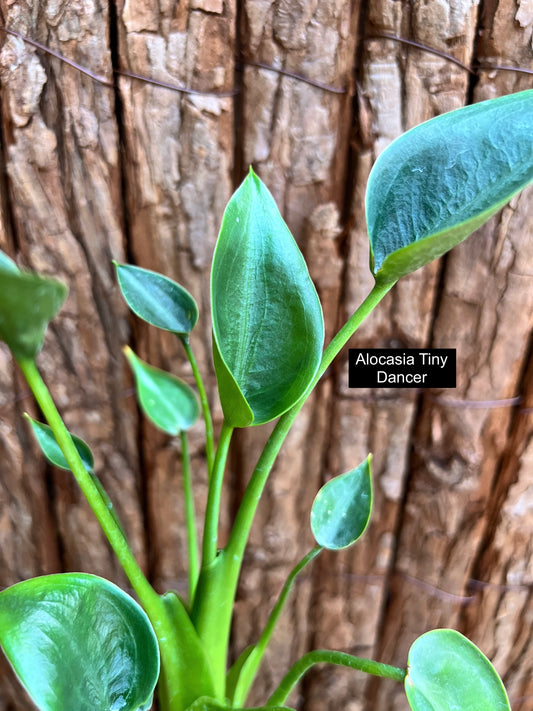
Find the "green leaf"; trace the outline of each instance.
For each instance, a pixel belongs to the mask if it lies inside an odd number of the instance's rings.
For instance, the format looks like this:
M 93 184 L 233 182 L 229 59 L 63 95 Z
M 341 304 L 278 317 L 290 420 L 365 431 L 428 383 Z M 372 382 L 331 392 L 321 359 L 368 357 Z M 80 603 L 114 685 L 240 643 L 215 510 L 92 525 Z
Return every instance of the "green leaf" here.
M 318 544 L 332 550 L 342 549 L 353 544 L 363 533 L 369 521 L 372 505 L 371 454 L 365 461 L 354 469 L 331 480 L 322 487 L 318 493 L 313 504 L 311 514 L 311 526 L 313 534 Z
M 284 707 L 277 706 L 249 707 L 245 708 L 239 707 L 228 707 L 221 702 L 208 697 L 203 697 L 198 699 L 190 706 L 185 711 L 218 711 L 221 709 L 225 709 L 228 711 L 240 711 L 294 711 L 291 708 L 283 706 Z
M 510 705 L 504 686 L 493 666 L 477 647 L 460 633 L 450 629 L 441 629 L 428 632 L 417 639 L 411 647 L 408 658 L 408 670 L 405 682 L 407 698 L 412 711 L 449 711 L 453 709 L 457 711 L 510 711 Z
M 0 592 L 0 643 L 15 672 L 40 711 L 135 711 L 148 708 L 159 675 L 159 654 L 155 636 L 145 613 L 133 599 L 113 584 L 97 576 L 76 573 L 44 576 L 21 582 Z
M 14 273 L 21 273 L 14 261 L 1 250 L 0 251 L 0 270 L 9 272 Z
M 188 291 L 174 281 L 158 273 L 138 267 L 114 262 L 117 273 L 118 282 L 123 295 L 130 309 L 143 320 L 161 329 L 173 332 L 179 335 L 188 335 L 194 327 L 198 319 L 198 310 L 195 300 Z
M 33 419 L 27 414 L 25 414 L 26 419 L 30 422 L 33 432 L 42 451 L 48 462 L 62 469 L 71 470 L 60 448 L 50 427 Z M 91 451 L 86 442 L 77 436 L 71 435 L 73 442 L 87 472 L 93 472 L 94 468 L 94 459 Z
M 0 340 L 6 343 L 16 358 L 34 359 L 41 348 L 48 323 L 53 319 L 61 307 L 67 295 L 67 287 L 62 283 L 54 279 L 42 277 L 32 273 L 22 272 L 9 266 L 8 258 L 4 258 L 0 270 Z
M 533 89 L 472 105 L 437 117 L 414 128 L 398 138 L 378 157 L 369 177 L 366 196 L 366 211 L 371 250 L 371 267 L 377 282 L 383 284 L 391 283 L 442 255 L 461 242 L 499 210 L 518 192 L 533 180 Z
M 169 373 L 151 366 L 137 357 L 130 348 L 126 347 L 124 351 L 135 377 L 139 401 L 143 411 L 150 420 L 159 428 L 170 435 L 176 435 L 190 428 L 195 422 L 199 415 L 199 405 L 194 391 L 185 383 Z
M 224 416 L 230 425 L 240 427 L 265 423 L 283 414 L 301 398 L 312 381 L 320 362 L 324 333 L 321 307 L 302 255 L 280 214 L 270 193 L 251 169 L 249 175 L 230 200 L 225 212 L 213 259 L 211 285 L 215 369 Z
M 38 422 L 25 413 L 25 417 L 30 423 L 35 436 L 43 454 L 49 463 L 62 469 L 72 470 L 59 446 L 51 428 L 46 424 Z M 126 539 L 125 532 L 112 503 L 108 495 L 98 477 L 94 471 L 94 459 L 91 450 L 85 441 L 78 437 L 69 433 L 73 441 L 75 447 L 85 468 L 89 474 L 103 501 L 107 508 L 110 512 L 117 526 Z

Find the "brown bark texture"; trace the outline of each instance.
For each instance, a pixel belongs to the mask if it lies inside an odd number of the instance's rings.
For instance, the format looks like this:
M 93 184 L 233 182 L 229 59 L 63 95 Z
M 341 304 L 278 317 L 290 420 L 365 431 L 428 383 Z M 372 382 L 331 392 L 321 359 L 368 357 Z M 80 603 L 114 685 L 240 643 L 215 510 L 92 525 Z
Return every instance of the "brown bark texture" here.
M 530 87 L 532 76 L 498 66 L 533 70 L 533 6 L 530 0 L 185 0 L 176 3 L 124 0 L 0 0 L 2 27 L 36 41 L 92 73 L 93 77 L 14 34 L 0 32 L 0 246 L 22 266 L 61 277 L 71 289 L 65 306 L 49 331 L 38 363 L 70 430 L 91 443 L 100 477 L 118 511 L 140 563 L 158 590 L 188 590 L 179 446 L 140 418 L 121 347 L 129 343 L 142 358 L 194 382 L 176 339 L 131 319 L 117 289 L 111 260 L 132 262 L 175 278 L 196 297 L 202 317 L 191 338 L 219 427 L 221 418 L 211 360 L 209 266 L 224 206 L 250 164 L 268 185 L 305 256 L 323 304 L 328 339 L 371 290 L 363 196 L 369 172 L 378 154 L 403 131 L 442 112 Z M 374 454 L 374 511 L 364 538 L 348 551 L 322 554 L 299 578 L 250 697 L 250 704 L 262 704 L 292 662 L 309 649 L 330 647 L 405 667 L 409 646 L 419 634 L 436 627 L 453 627 L 467 634 L 493 660 L 508 689 L 514 711 L 533 710 L 533 369 L 530 364 L 533 317 L 533 189 L 526 189 L 473 236 L 442 259 L 400 281 L 352 340 L 353 347 L 445 347 L 458 349 L 456 390 L 349 390 L 345 355 L 332 367 L 300 415 L 281 452 L 254 523 L 236 603 L 232 655 L 257 639 L 288 572 L 314 544 L 307 517 L 320 484 Z M 37 414 L 29 390 L 6 349 L 0 345 L 0 588 L 42 573 L 80 570 L 105 576 L 129 590 L 127 582 L 70 474 L 45 465 L 21 413 Z M 306 677 L 288 702 L 302 711 L 408 711 L 401 685 L 338 668 L 324 667 Z M 225 482 L 220 530 L 222 544 L 269 428 L 236 432 Z M 3 658 L 0 662 L 0 711 L 20 711 L 33 708 Z M 205 503 L 207 484 L 202 425 L 197 425 L 190 438 L 198 509 Z M 122 73 L 135 74 L 200 92 L 178 92 Z M 389 38 L 393 36 L 434 48 L 438 53 Z M 473 76 L 461 64 L 479 68 Z

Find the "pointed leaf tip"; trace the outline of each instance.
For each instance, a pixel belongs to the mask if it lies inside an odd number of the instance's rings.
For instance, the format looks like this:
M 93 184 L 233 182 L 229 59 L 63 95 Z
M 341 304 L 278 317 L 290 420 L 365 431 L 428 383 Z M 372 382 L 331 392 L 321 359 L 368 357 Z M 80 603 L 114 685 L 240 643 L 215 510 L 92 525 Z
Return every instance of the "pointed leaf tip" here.
M 321 356 L 324 332 L 321 307 L 302 255 L 280 214 L 272 196 L 264 184 L 250 168 L 249 174 L 230 200 L 225 211 L 212 263 L 211 290 L 215 368 L 223 412 L 228 424 L 239 427 L 265 423 L 283 414 L 302 397 L 317 371 Z
M 371 454 L 363 463 L 351 471 L 336 477 L 325 484 L 318 493 L 313 504 L 311 514 L 311 526 L 314 537 L 319 545 L 332 550 L 336 550 L 348 547 L 357 541 L 365 531 L 370 518 L 372 503 Z
M 198 401 L 194 392 L 185 382 L 167 372 L 151 366 L 136 356 L 130 347 L 125 347 L 124 352 L 135 377 L 139 402 L 144 413 L 156 426 L 171 436 L 177 435 L 182 431 L 188 430 L 197 420 L 200 412 Z

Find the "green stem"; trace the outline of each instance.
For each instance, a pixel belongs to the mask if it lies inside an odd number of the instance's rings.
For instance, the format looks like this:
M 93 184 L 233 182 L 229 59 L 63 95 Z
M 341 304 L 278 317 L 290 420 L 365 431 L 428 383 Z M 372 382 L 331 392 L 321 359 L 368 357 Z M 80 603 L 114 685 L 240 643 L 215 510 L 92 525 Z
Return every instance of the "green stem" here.
M 233 700 L 234 705 L 239 706 L 243 704 L 255 677 L 277 622 L 291 592 L 295 579 L 306 566 L 321 553 L 324 547 L 317 545 L 302 558 L 289 574 L 276 603 L 269 617 L 265 627 L 258 641 L 243 666 L 235 692 Z
M 326 370 L 360 325 L 373 310 L 394 284 L 383 286 L 376 284 L 370 293 L 359 307 L 334 337 L 325 349 L 316 375 L 303 397 L 287 412 L 281 417 L 273 431 L 259 459 L 243 497 L 227 546 L 230 555 L 242 558 L 257 506 L 271 469 L 282 445 L 296 417 L 310 394 Z
M 169 700 L 168 710 L 179 711 L 182 707 L 180 687 L 169 671 L 176 668 L 179 658 L 176 634 L 162 599 L 151 586 L 139 566 L 122 531 L 113 514 L 107 506 L 91 476 L 86 470 L 69 433 L 37 368 L 34 359 L 19 358 L 17 361 L 53 434 L 75 478 L 88 502 L 151 622 L 157 637 L 161 653 L 162 665 L 161 683 L 164 687 L 166 696 Z
M 356 657 L 346 653 L 329 650 L 315 650 L 306 654 L 294 664 L 285 676 L 276 690 L 267 701 L 266 707 L 280 706 L 284 704 L 294 687 L 305 673 L 313 666 L 320 663 L 328 663 L 344 666 L 377 676 L 391 679 L 403 683 L 406 675 L 406 670 L 367 659 Z
M 332 361 L 363 321 L 391 288 L 393 284 L 385 286 L 375 286 L 362 304 L 325 349 L 317 374 L 304 395 L 293 407 L 280 418 L 268 440 L 247 486 L 226 547 L 215 561 L 216 551 L 204 533 L 204 552 L 199 582 L 192 612 L 192 618 L 205 649 L 209 649 L 217 693 L 221 690 L 225 677 L 225 668 L 234 600 L 244 552 L 257 507 L 269 474 L 281 447 L 295 419 L 310 393 Z M 213 535 L 216 542 L 216 528 Z M 212 563 L 209 568 L 208 561 Z
M 202 568 L 207 568 L 215 560 L 217 553 L 218 527 L 221 494 L 225 467 L 227 457 L 232 434 L 234 428 L 224 420 L 222 426 L 210 480 L 206 508 L 204 530 L 202 548 Z
M 189 340 L 188 336 L 183 336 L 179 338 L 182 342 L 187 356 L 190 363 L 198 391 L 205 425 L 206 445 L 206 454 L 208 470 L 209 475 L 211 475 L 214 463 L 214 440 L 212 420 L 207 396 L 201 375 L 193 352 Z
M 196 530 L 196 521 L 194 499 L 191 474 L 191 465 L 186 432 L 182 431 L 180 433 L 182 457 L 182 466 L 183 488 L 185 507 L 188 551 L 189 569 L 189 601 L 192 605 L 198 579 L 199 571 L 198 544 Z
M 148 582 L 135 559 L 127 541 L 101 496 L 92 478 L 85 468 L 68 431 L 37 368 L 34 360 L 20 358 L 18 363 L 30 387 L 41 410 L 52 430 L 58 444 L 66 459 L 73 474 L 96 517 L 136 593 L 144 606 L 149 607 L 155 600 L 159 601 L 159 597 Z

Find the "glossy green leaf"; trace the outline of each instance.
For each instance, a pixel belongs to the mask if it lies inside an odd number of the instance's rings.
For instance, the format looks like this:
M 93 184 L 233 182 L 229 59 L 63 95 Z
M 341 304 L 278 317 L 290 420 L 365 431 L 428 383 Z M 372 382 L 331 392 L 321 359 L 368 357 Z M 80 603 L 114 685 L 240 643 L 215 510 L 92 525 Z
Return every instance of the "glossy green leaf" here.
M 408 655 L 408 670 L 405 682 L 407 698 L 412 711 L 502 711 L 510 711 L 510 705 L 503 684 L 493 666 L 477 647 L 460 633 L 450 629 L 441 629 L 431 631 L 421 636 L 413 644 Z
M 126 347 L 124 351 L 135 377 L 139 402 L 143 411 L 150 420 L 159 428 L 170 435 L 176 435 L 190 428 L 199 417 L 199 405 L 194 391 L 185 383 L 169 373 L 149 365 L 137 357 L 130 348 Z
M 33 419 L 27 414 L 25 414 L 26 419 L 30 422 L 32 429 L 43 454 L 49 463 L 62 469 L 72 470 L 59 446 L 51 429 L 47 424 L 41 423 Z M 94 459 L 91 450 L 85 441 L 78 437 L 71 434 L 72 439 L 75 447 L 85 468 L 89 474 L 103 501 L 107 508 L 110 512 L 119 530 L 126 536 L 122 524 L 119 519 L 115 509 L 108 495 L 98 477 L 94 471 Z
M 523 92 L 471 105 L 437 117 L 414 128 L 398 138 L 378 157 L 369 177 L 366 196 L 366 211 L 371 250 L 371 267 L 377 282 L 383 284 L 391 283 L 440 256 L 465 239 L 509 201 L 513 195 L 533 181 L 533 89 Z
M 320 361 L 324 335 L 321 307 L 302 255 L 280 214 L 269 191 L 252 170 L 230 200 L 225 212 L 213 259 L 211 279 L 211 291 L 215 368 L 223 411 L 228 424 L 239 427 L 267 422 L 281 415 L 300 399 L 313 379 Z
M 351 545 L 364 533 L 370 517 L 372 504 L 371 454 L 365 461 L 354 469 L 331 480 L 322 487 L 318 493 L 313 504 L 311 514 L 311 526 L 313 534 L 318 544 L 332 550 L 341 549 Z
M 190 706 L 185 711 L 218 711 L 221 709 L 225 709 L 228 711 L 240 711 L 293 711 L 293 709 L 284 706 L 282 707 L 278 706 L 260 707 L 248 707 L 244 708 L 240 707 L 228 707 L 221 702 L 208 697 L 203 697 L 198 699 Z
M 38 422 L 26 414 L 25 417 L 30 422 L 33 432 L 42 451 L 48 462 L 62 469 L 71 470 L 60 448 L 50 427 L 43 423 Z M 91 473 L 94 469 L 94 459 L 91 451 L 86 442 L 77 436 L 71 435 L 73 442 L 86 470 Z
M 170 331 L 180 335 L 189 334 L 194 327 L 198 319 L 198 309 L 195 301 L 189 292 L 176 282 L 158 273 L 131 265 L 115 263 L 118 281 L 123 296 L 131 310 L 144 321 L 161 329 Z
M 92 575 L 74 573 L 40 577 L 25 581 L 0 592 L 0 644 L 21 682 L 40 711 L 135 711 L 148 708 L 159 675 L 159 653 L 155 636 L 145 613 L 133 599 L 110 582 Z
M 32 273 L 19 271 L 14 264 L 9 265 L 9 258 L 4 257 L 0 266 L 0 340 L 6 343 L 15 357 L 33 359 L 41 348 L 48 323 L 52 320 L 60 309 L 67 295 L 67 287 L 57 280 L 40 276 Z
M 206 652 L 182 601 L 174 591 L 169 591 L 162 596 L 163 601 L 171 620 L 174 639 L 167 639 L 166 643 L 175 644 L 176 654 L 173 666 L 168 670 L 168 674 L 180 680 L 180 691 L 183 707 L 202 696 L 215 694 L 211 671 Z

